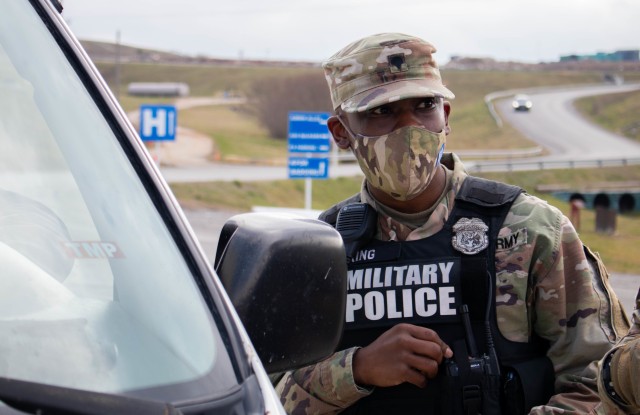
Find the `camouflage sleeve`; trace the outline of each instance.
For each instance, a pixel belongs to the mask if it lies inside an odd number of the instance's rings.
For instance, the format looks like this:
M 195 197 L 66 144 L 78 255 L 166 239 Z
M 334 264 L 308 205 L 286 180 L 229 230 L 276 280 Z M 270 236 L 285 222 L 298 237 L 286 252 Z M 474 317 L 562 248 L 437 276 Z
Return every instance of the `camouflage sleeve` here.
M 540 199 L 527 195 L 521 195 L 515 202 L 507 219 L 516 227 L 525 226 L 527 234 L 527 243 L 519 258 L 527 258 L 526 271 L 522 276 L 527 277 L 530 282 L 526 300 L 526 312 L 530 327 L 539 336 L 549 341 L 548 357 L 553 363 L 556 376 L 555 389 L 556 393 L 547 404 L 533 408 L 530 414 L 571 413 L 596 413 L 601 405 L 597 388 L 597 363 L 614 345 L 628 329 L 628 321 L 623 309 L 608 282 L 608 275 L 599 258 L 584 247 L 570 221 L 558 210 Z
M 355 384 L 352 371 L 352 359 L 357 347 L 337 352 L 325 360 L 313 365 L 302 368 L 292 372 L 287 372 L 276 386 L 276 390 L 287 413 L 293 415 L 326 414 L 335 414 L 351 405 L 361 398 L 370 394 L 371 390 L 361 388 Z
M 600 396 L 608 414 L 640 414 L 640 377 L 640 290 L 636 302 L 636 307 L 633 317 L 633 325 L 627 335 L 618 343 L 617 347 L 605 356 L 599 363 L 599 374 L 598 385 Z M 604 384 L 603 373 L 605 365 L 609 365 L 610 381 L 615 397 L 611 396 Z

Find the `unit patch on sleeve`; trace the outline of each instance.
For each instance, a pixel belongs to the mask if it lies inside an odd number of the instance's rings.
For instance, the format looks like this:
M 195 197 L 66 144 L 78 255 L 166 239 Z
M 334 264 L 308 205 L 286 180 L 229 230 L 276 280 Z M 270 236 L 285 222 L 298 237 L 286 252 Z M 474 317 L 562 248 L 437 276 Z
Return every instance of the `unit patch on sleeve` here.
M 517 247 L 521 245 L 526 244 L 528 239 L 527 228 L 521 228 L 507 235 L 503 235 L 498 237 L 496 241 L 496 251 L 500 251 L 509 250 Z

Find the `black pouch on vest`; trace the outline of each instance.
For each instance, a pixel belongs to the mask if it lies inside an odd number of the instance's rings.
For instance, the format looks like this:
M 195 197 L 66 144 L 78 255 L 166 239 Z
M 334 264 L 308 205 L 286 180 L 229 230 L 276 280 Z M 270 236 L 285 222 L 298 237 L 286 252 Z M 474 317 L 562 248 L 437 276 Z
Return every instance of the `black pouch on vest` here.
M 504 413 L 517 415 L 528 413 L 532 407 L 546 404 L 554 393 L 555 375 L 553 365 L 549 358 L 544 356 L 503 367 L 503 394 L 502 398 L 503 402 Z

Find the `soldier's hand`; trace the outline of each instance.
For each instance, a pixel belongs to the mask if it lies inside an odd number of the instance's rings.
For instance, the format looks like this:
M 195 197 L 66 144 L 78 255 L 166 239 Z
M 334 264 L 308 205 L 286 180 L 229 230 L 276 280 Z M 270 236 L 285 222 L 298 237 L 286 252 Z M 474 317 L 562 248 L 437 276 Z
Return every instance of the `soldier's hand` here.
M 627 343 L 616 351 L 611 362 L 611 379 L 618 395 L 621 399 L 629 405 L 628 411 L 632 409 L 632 413 L 636 413 L 640 412 L 640 382 L 637 381 L 640 377 L 640 335 Z
M 435 377 L 438 371 L 438 367 L 444 357 L 450 358 L 454 353 L 440 338 L 435 331 L 422 327 L 409 324 L 398 324 L 385 332 L 372 343 L 356 352 L 353 359 L 353 370 L 354 378 L 357 384 L 384 387 L 396 386 L 406 381 L 420 387 L 426 386 L 427 380 Z

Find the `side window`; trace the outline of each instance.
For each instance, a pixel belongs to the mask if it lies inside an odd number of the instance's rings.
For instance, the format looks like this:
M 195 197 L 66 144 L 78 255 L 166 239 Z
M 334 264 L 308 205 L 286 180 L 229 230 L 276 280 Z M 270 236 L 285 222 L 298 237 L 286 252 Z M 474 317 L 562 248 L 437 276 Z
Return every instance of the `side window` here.
M 135 140 L 119 140 L 114 131 L 112 115 L 101 111 L 91 90 L 80 80 L 92 77 L 67 58 L 50 32 L 55 22 L 46 26 L 29 1 L 4 1 L 0 15 L 0 265 L 0 377 L 107 392 L 162 388 L 169 385 L 202 382 L 200 387 L 183 387 L 162 391 L 163 399 L 174 393 L 176 400 L 188 400 L 208 389 L 204 385 L 215 381 L 226 391 L 238 383 L 210 309 L 178 245 L 182 240 L 172 235 L 132 163 L 123 145 L 136 145 Z
M 13 260 L 18 259 L 29 261 L 52 280 L 50 285 L 62 284 L 63 288 L 75 293 L 96 298 L 111 299 L 113 294 L 113 279 L 107 262 L 95 261 L 91 263 L 75 260 L 89 256 L 108 258 L 110 246 L 103 247 L 92 242 L 100 239 L 78 188 L 54 137 L 38 107 L 33 86 L 29 81 L 23 78 L 13 64 L 4 48 L 0 45 L 0 112 L 3 116 L 0 120 L 0 238 L 5 256 L 13 251 Z M 15 293 L 14 301 L 4 300 L 5 308 L 17 302 L 28 309 L 29 298 L 38 298 L 37 294 L 29 296 L 23 271 L 13 275 L 6 270 L 5 281 L 12 279 L 14 284 L 27 291 L 20 296 Z M 83 283 L 90 274 L 91 284 Z

